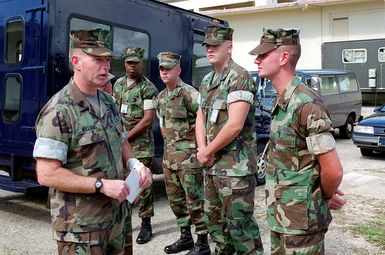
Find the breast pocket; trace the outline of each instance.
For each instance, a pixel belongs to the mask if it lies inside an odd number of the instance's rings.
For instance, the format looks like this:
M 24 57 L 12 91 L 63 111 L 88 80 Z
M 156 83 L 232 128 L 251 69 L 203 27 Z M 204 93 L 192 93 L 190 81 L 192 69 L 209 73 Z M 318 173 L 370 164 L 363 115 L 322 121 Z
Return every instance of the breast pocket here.
M 283 127 L 277 131 L 277 134 L 272 137 L 272 153 L 274 154 L 274 158 L 280 161 L 282 165 L 287 166 L 284 168 L 294 171 L 299 171 L 299 158 L 297 144 L 297 136 L 293 129 L 286 128 L 283 132 Z
M 213 124 L 220 125 L 226 122 L 228 118 L 227 106 L 227 102 L 224 100 L 215 100 L 213 103 L 212 107 L 209 121 Z
M 169 127 L 176 130 L 185 130 L 189 129 L 189 125 L 187 120 L 188 112 L 187 114 L 187 109 L 183 107 L 177 107 L 173 109 L 172 108 L 171 117 L 171 123 L 172 127 Z
M 85 172 L 83 175 L 89 175 L 98 170 L 100 170 L 101 167 L 99 163 L 108 160 L 107 157 L 108 154 L 107 145 L 105 138 L 101 130 L 89 130 L 89 131 L 82 133 L 78 135 L 78 141 L 80 148 L 80 153 L 82 160 L 82 165 Z

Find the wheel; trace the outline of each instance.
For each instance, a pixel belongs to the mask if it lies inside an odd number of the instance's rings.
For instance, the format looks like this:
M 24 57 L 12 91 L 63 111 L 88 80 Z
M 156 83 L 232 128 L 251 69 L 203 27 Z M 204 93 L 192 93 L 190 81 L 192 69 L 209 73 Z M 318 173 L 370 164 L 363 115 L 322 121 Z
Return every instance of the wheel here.
M 354 120 L 352 116 L 350 115 L 349 115 L 346 122 L 343 126 L 339 128 L 340 136 L 342 138 L 348 139 L 352 138 L 354 124 Z
M 362 148 L 360 148 L 360 153 L 361 151 L 362 156 L 372 156 L 373 154 L 373 150 Z
M 266 180 L 265 181 L 266 173 L 267 163 L 266 156 L 261 153 L 257 155 L 257 171 L 255 175 L 256 177 L 257 186 L 259 186 L 265 184 Z

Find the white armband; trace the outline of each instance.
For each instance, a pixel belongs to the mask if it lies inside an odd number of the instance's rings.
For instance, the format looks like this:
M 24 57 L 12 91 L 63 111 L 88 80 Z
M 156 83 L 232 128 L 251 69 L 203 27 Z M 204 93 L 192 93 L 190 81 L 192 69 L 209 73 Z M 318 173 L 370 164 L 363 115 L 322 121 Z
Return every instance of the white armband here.
M 325 153 L 332 150 L 336 148 L 336 143 L 331 133 L 329 132 L 324 132 L 320 134 L 319 134 L 309 137 L 306 138 L 307 147 L 310 153 L 314 155 L 317 155 Z
M 140 169 L 145 167 L 138 159 L 134 158 L 129 158 L 126 163 L 126 168 L 130 170 L 130 171 L 134 170 L 139 171 Z

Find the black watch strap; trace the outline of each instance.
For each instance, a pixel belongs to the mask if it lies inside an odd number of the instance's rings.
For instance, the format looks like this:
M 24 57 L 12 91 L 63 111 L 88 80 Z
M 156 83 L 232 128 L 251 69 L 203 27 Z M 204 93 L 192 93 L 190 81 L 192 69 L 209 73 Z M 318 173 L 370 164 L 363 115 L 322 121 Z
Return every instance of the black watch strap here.
M 103 183 L 101 179 L 102 178 L 97 178 L 94 185 L 95 189 L 95 193 L 100 193 L 100 191 L 103 185 Z

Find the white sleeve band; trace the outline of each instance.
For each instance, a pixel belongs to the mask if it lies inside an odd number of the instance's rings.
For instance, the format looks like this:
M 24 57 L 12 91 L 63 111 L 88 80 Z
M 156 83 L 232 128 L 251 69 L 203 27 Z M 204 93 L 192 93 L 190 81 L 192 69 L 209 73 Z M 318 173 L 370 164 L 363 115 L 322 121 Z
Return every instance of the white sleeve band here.
M 231 103 L 239 101 L 245 101 L 251 104 L 253 104 L 254 100 L 254 96 L 251 92 L 242 90 L 237 90 L 239 91 L 234 91 L 228 94 L 227 100 L 227 104 L 231 104 Z
M 155 109 L 155 100 L 144 100 L 143 109 L 144 110 L 151 110 Z
M 68 145 L 62 142 L 51 139 L 50 138 L 38 137 L 36 141 L 35 142 L 33 153 L 33 157 L 36 158 L 42 158 L 55 159 L 61 161 L 63 165 L 64 164 L 68 162 L 67 161 Z
M 126 168 L 130 170 L 130 171 L 134 170 L 138 171 L 142 168 L 145 167 L 138 159 L 134 158 L 131 158 L 127 160 L 126 164 Z
M 329 132 L 322 132 L 324 133 L 317 134 L 313 136 L 309 137 L 306 138 L 307 147 L 310 153 L 314 155 L 317 155 L 325 153 L 332 150 L 336 147 L 336 143 L 331 133 Z

